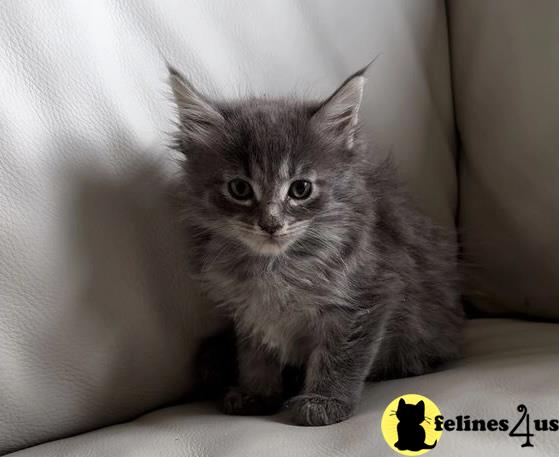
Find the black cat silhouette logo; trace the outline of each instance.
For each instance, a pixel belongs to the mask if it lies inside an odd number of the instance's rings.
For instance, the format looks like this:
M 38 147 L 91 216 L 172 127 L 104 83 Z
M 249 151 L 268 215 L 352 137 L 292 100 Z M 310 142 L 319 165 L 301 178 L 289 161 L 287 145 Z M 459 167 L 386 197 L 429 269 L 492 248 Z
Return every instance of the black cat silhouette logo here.
M 396 416 L 399 421 L 397 427 L 398 439 L 394 445 L 397 448 L 402 451 L 412 451 L 416 452 L 421 450 L 434 448 L 436 445 L 436 441 L 431 445 L 424 443 L 426 435 L 425 430 L 421 424 L 422 422 L 430 420 L 425 417 L 425 404 L 422 399 L 416 404 L 407 404 L 403 398 L 400 398 L 396 412 Z
M 394 399 L 388 406 L 383 415 L 381 425 L 383 435 L 388 445 L 395 451 L 403 455 L 415 456 L 423 454 L 436 447 L 442 432 L 435 430 L 434 417 L 441 415 L 440 410 L 429 398 L 416 394 L 407 394 Z

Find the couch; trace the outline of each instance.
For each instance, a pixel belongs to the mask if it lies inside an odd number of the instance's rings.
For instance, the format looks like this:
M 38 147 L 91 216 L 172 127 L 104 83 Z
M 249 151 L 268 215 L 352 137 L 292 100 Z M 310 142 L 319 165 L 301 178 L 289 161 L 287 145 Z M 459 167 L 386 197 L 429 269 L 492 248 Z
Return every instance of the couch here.
M 559 250 L 558 140 L 559 118 L 559 4 L 554 0 L 411 0 L 235 0 L 135 0 L 130 2 L 70 0 L 6 0 L 0 3 L 0 453 L 16 457 L 229 456 L 396 456 L 381 437 L 380 421 L 387 404 L 402 394 L 417 393 L 433 399 L 445 417 L 506 418 L 514 425 L 522 416 L 517 407 L 525 404 L 531 420 L 559 418 Z M 361 119 L 375 149 L 391 151 L 417 205 L 440 224 L 458 232 L 465 269 L 465 300 L 469 314 L 464 357 L 434 374 L 370 384 L 354 417 L 337 425 L 309 428 L 292 426 L 284 413 L 268 417 L 223 416 L 212 403 L 186 402 L 192 383 L 192 356 L 200 339 L 214 331 L 220 324 L 185 273 L 186 253 L 168 185 L 177 177 L 177 157 L 167 146 L 175 115 L 166 81 L 166 58 L 208 92 L 230 97 L 248 93 L 276 96 L 293 93 L 321 98 L 376 55 L 381 55 L 369 72 Z M 533 430 L 532 447 L 521 447 L 527 439 L 504 432 L 443 432 L 433 456 L 494 456 L 559 455 L 559 432 Z

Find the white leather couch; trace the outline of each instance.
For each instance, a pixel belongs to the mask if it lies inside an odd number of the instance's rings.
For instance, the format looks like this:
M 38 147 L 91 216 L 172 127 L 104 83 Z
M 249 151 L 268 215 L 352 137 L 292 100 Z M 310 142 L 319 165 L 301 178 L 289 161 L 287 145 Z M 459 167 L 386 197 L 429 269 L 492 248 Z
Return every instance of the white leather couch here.
M 559 319 L 559 195 L 557 191 L 559 111 L 559 3 L 555 0 L 360 0 L 158 0 L 110 1 L 62 0 L 5 0 L 0 3 L 0 453 L 19 457 L 226 456 L 395 456 L 382 439 L 380 417 L 390 401 L 402 394 L 419 393 L 435 401 L 445 416 L 518 419 L 517 405 L 526 404 L 533 419 L 559 418 L 559 324 L 535 321 Z M 467 293 L 471 307 L 489 316 L 468 322 L 465 357 L 439 373 L 369 385 L 357 414 L 346 422 L 318 429 L 291 426 L 284 415 L 260 418 L 223 416 L 210 404 L 180 404 L 190 387 L 191 356 L 199 338 L 216 328 L 214 319 L 181 268 L 186 257 L 166 186 L 177 175 L 176 156 L 165 147 L 174 116 L 167 87 L 163 55 L 207 91 L 230 97 L 243 93 L 279 95 L 293 92 L 320 97 L 377 54 L 382 56 L 370 70 L 362 118 L 375 146 L 393 152 L 419 206 L 441 224 L 458 229 L 468 267 Z M 525 439 L 502 432 L 444 432 L 433 456 L 559 455 L 559 432 L 534 432 L 533 448 L 520 448 Z

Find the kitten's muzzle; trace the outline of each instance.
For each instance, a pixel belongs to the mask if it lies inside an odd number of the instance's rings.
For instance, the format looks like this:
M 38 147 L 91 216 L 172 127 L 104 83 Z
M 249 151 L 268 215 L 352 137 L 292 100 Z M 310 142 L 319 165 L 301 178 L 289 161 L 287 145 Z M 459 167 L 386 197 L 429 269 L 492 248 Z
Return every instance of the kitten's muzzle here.
M 282 229 L 283 225 L 278 222 L 272 221 L 273 222 L 264 221 L 260 221 L 258 224 L 261 229 L 265 232 L 271 235 L 273 235 L 277 232 Z

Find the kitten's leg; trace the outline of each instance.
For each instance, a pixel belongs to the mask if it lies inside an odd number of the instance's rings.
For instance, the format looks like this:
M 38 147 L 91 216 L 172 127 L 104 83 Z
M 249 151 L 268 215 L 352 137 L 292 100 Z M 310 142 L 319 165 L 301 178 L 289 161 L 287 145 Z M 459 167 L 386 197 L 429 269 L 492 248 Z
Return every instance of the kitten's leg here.
M 239 385 L 228 390 L 224 398 L 223 407 L 225 413 L 237 415 L 264 415 L 276 413 L 282 407 L 282 382 L 281 367 L 276 357 L 265 348 L 257 345 L 244 338 L 238 338 L 238 344 Z
M 410 316 L 399 316 L 391 321 L 387 331 L 389 335 L 397 335 L 397 337 L 385 338 L 382 343 L 366 380 L 375 382 L 390 379 L 421 375 L 437 370 L 439 366 L 460 356 L 462 345 L 462 316 L 458 310 L 454 314 L 445 318 L 445 323 L 437 326 L 433 325 L 436 321 L 431 318 L 423 322 L 414 322 L 409 320 Z
M 292 411 L 292 415 L 294 422 L 300 425 L 309 425 L 316 426 L 333 424 L 344 420 L 351 416 L 363 389 L 365 379 L 368 373 L 376 352 L 378 344 L 370 334 L 374 332 L 364 332 L 358 331 L 345 338 L 332 338 L 318 346 L 312 353 L 309 359 L 306 374 L 305 385 L 302 394 L 290 400 L 287 405 Z
M 201 400 L 218 399 L 223 398 L 226 389 L 231 385 L 235 383 L 238 377 L 237 372 L 236 339 L 233 327 L 229 326 L 215 334 L 202 340 L 196 352 L 194 360 L 193 387 L 191 395 L 189 395 L 188 400 Z

